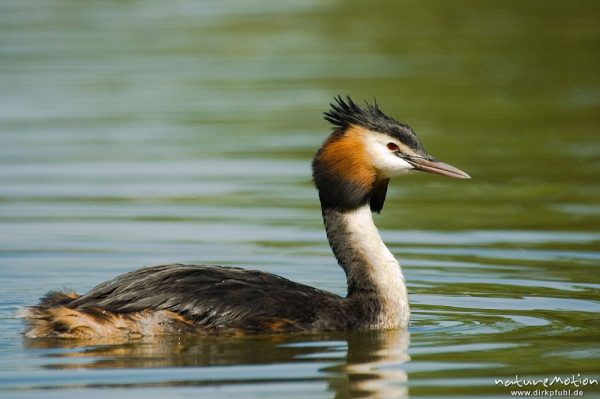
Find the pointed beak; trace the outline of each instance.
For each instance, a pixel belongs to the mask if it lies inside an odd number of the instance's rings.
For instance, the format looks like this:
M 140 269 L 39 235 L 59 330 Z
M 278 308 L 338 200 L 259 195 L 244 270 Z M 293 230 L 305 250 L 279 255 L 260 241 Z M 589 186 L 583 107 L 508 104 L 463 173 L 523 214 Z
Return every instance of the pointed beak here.
M 402 158 L 413 166 L 415 170 L 417 170 L 440 175 L 454 178 L 465 179 L 470 179 L 470 176 L 466 173 L 457 168 L 445 163 L 434 160 L 430 160 L 425 158 L 413 156 L 407 156 Z

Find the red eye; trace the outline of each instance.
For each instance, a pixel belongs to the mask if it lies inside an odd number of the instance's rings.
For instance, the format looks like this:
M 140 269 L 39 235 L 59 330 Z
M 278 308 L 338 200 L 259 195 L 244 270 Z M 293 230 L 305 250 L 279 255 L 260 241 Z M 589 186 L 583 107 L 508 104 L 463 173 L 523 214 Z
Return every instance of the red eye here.
M 392 142 L 391 142 L 387 144 L 387 148 L 392 151 L 397 151 L 399 148 L 397 144 Z

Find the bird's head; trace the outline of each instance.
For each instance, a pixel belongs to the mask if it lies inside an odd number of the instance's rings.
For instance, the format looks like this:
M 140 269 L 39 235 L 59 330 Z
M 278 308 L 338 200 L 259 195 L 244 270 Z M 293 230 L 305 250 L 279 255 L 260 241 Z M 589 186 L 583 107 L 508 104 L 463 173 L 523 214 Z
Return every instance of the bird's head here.
M 313 178 L 323 206 L 343 210 L 352 210 L 369 203 L 373 211 L 380 212 L 384 204 L 389 178 L 415 171 L 421 171 L 455 178 L 466 179 L 471 178 L 466 173 L 452 166 L 436 160 L 426 152 L 415 133 L 408 125 L 401 123 L 386 115 L 381 111 L 376 103 L 359 106 L 349 97 L 345 100 L 338 96 L 331 105 L 331 109 L 324 114 L 326 120 L 333 124 L 334 131 L 325 141 L 313 160 Z

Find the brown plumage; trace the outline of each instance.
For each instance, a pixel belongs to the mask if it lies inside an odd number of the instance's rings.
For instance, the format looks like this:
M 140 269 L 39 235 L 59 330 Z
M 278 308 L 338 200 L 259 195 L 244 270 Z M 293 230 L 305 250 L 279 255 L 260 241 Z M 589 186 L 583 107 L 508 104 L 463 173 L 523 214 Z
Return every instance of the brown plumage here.
M 369 156 L 366 151 L 364 143 L 363 136 L 367 134 L 365 129 L 358 126 L 351 125 L 342 135 L 332 135 L 325 142 L 321 150 L 316 157 L 314 162 L 321 162 L 326 173 L 330 175 L 332 179 L 337 179 L 344 182 L 360 186 L 362 190 L 367 191 L 372 187 L 377 178 L 377 170 L 369 163 Z

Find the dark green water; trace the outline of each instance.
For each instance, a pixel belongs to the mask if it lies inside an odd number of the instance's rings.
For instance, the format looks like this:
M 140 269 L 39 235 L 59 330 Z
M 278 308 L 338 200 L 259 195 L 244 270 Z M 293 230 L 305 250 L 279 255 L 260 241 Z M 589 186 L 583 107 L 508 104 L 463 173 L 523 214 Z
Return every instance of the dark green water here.
M 600 3 L 595 1 L 430 1 L 369 3 L 353 1 L 114 1 L 2 0 L 0 8 L 0 396 L 9 398 L 128 397 L 326 398 L 331 397 L 509 397 L 511 389 L 494 383 L 496 379 L 567 377 L 600 378 Z M 376 97 L 383 110 L 413 126 L 432 155 L 466 170 L 473 178 L 467 182 L 417 174 L 393 181 L 384 212 L 375 218 L 387 243 L 402 263 L 409 289 L 413 317 L 408 331 L 322 335 L 172 340 L 114 345 L 22 340 L 22 323 L 14 314 L 50 289 L 72 288 L 81 292 L 117 274 L 145 265 L 175 262 L 213 263 L 258 268 L 342 294 L 345 281 L 326 244 L 317 197 L 310 180 L 310 158 L 330 129 L 320 116 L 335 94 L 350 94 L 356 99 Z M 586 397 L 600 396 L 599 386 L 580 387 Z M 576 389 L 562 383 L 547 389 Z

